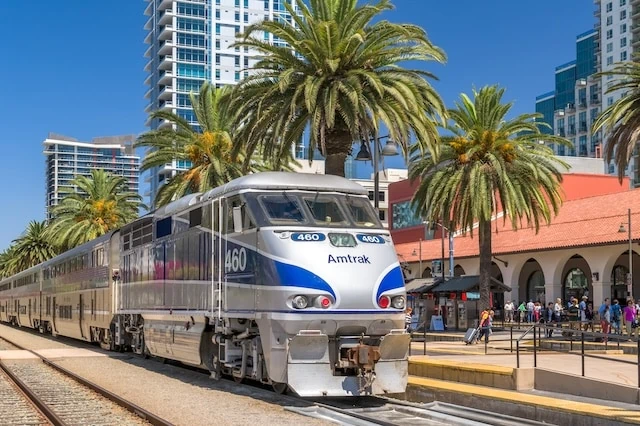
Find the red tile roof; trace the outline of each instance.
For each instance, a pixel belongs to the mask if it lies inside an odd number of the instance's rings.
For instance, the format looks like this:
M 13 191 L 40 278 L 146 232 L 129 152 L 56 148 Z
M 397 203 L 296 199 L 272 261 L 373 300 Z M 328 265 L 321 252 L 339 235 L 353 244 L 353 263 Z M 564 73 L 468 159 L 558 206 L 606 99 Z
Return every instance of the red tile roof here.
M 632 239 L 640 239 L 640 189 L 618 193 L 591 197 L 565 202 L 561 207 L 558 216 L 553 217 L 550 225 L 542 225 L 538 233 L 531 227 L 524 227 L 517 230 L 512 230 L 510 221 L 504 222 L 503 217 L 493 220 L 492 251 L 493 255 L 605 244 L 628 242 L 628 232 L 618 232 L 622 222 L 627 230 L 628 211 L 631 207 Z M 454 237 L 455 258 L 475 257 L 479 255 L 477 231 L 475 229 L 473 239 L 468 234 Z M 401 261 L 411 262 L 418 261 L 419 241 L 395 245 Z M 422 242 L 422 259 L 427 261 L 441 258 L 441 240 L 429 240 Z M 445 241 L 445 248 L 448 254 L 448 242 Z

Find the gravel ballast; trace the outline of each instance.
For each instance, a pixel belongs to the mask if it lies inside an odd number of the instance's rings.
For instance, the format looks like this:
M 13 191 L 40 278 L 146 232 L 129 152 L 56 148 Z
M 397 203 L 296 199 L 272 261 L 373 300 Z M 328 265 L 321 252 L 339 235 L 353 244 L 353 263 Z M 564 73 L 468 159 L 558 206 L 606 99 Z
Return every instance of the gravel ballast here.
M 301 416 L 284 410 L 283 406 L 295 404 L 290 400 L 282 400 L 279 395 L 263 389 L 240 385 L 228 380 L 214 381 L 205 374 L 169 364 L 153 359 L 146 360 L 138 357 L 112 353 L 112 356 L 78 357 L 54 360 L 57 364 L 123 397 L 145 409 L 177 425 L 197 426 L 202 425 L 270 425 L 327 425 L 332 423 Z M 58 341 L 2 325 L 0 325 L 0 337 L 6 337 L 30 349 L 66 349 L 75 347 L 88 348 L 86 344 L 66 339 Z M 95 352 L 103 354 L 110 354 L 96 347 Z

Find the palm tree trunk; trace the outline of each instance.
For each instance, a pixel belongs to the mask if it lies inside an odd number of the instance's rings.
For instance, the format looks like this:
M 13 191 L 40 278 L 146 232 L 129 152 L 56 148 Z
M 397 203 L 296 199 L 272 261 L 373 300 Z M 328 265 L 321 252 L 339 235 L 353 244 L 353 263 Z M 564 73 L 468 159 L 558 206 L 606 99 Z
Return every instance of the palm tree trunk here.
M 325 174 L 345 177 L 345 161 L 347 156 L 351 151 L 353 145 L 353 141 L 349 130 L 344 130 L 345 126 L 336 126 L 335 128 L 328 131 L 326 135 L 325 171 Z
M 347 155 L 346 153 L 337 153 L 333 154 L 327 154 L 326 158 L 325 167 L 325 174 L 338 176 L 345 177 L 345 162 Z
M 480 303 L 480 309 L 490 308 L 490 302 L 491 260 L 492 255 L 491 238 L 491 220 L 479 220 L 479 259 L 480 263 L 479 268 L 479 281 Z

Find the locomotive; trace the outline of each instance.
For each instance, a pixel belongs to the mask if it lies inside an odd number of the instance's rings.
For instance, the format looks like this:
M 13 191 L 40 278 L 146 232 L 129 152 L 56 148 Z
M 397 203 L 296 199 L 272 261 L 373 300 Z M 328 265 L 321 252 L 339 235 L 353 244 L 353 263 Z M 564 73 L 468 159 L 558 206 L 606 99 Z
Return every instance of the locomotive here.
M 244 176 L 205 193 L 192 193 L 109 233 L 59 255 L 50 260 L 0 281 L 0 321 L 99 344 L 103 348 L 171 359 L 210 370 L 213 379 L 228 374 L 238 381 L 253 380 L 272 385 L 277 392 L 293 391 L 301 396 L 356 396 L 404 392 L 407 383 L 409 336 L 404 329 L 405 291 L 403 277 L 390 235 L 381 225 L 363 187 L 337 176 L 275 172 L 264 172 Z

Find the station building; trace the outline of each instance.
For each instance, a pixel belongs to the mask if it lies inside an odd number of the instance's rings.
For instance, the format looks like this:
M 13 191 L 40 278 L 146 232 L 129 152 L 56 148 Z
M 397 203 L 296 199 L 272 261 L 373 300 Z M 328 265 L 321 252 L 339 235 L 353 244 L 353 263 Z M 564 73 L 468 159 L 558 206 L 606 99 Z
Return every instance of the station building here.
M 586 295 L 597 307 L 605 297 L 624 299 L 630 289 L 634 297 L 640 297 L 640 248 L 637 243 L 640 236 L 640 189 L 629 189 L 629 183 L 626 179 L 621 183 L 613 176 L 575 173 L 564 175 L 563 184 L 564 202 L 558 215 L 553 217 L 550 225 L 542 224 L 537 234 L 534 228 L 523 223 L 521 229 L 513 230 L 510 222 L 499 211 L 492 223 L 492 277 L 512 288 L 511 292 L 494 295 L 494 306 L 501 307 L 505 300 L 520 301 L 539 301 L 546 304 L 560 297 L 564 302 L 572 296 L 579 297 Z M 449 276 L 449 239 L 446 233 L 443 239 L 440 227 L 431 228 L 413 213 L 409 202 L 418 184 L 405 180 L 389 185 L 390 227 L 393 240 L 407 279 L 424 278 L 424 282 L 433 277 L 432 270 L 442 262 L 445 276 Z M 454 276 L 477 275 L 479 271 L 479 251 L 477 233 L 453 233 Z M 630 275 L 629 254 L 630 240 L 632 247 L 632 267 Z

